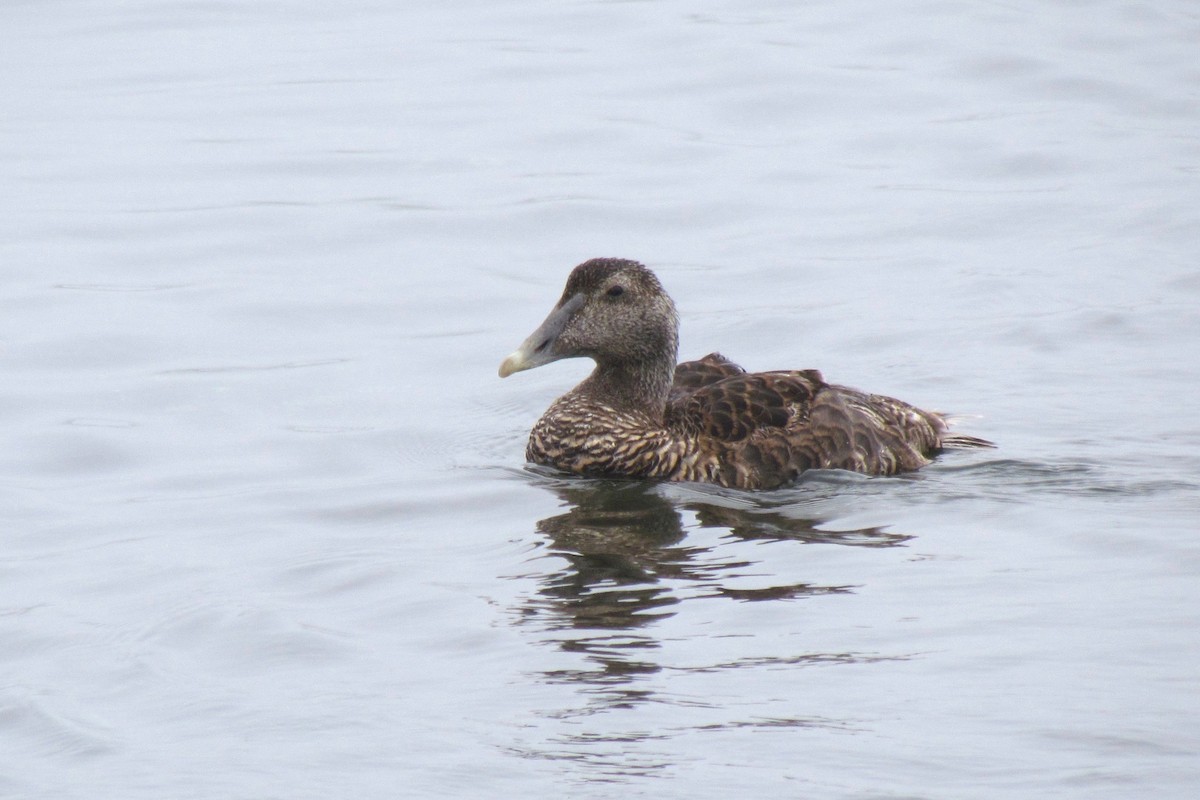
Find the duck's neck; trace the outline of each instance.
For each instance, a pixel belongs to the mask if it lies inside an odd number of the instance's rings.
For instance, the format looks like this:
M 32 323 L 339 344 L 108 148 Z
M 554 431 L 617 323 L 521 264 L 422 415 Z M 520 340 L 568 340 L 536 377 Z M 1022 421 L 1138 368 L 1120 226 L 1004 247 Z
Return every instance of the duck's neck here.
M 662 423 L 667 399 L 674 379 L 675 359 L 673 353 L 652 361 L 624 362 L 598 362 L 594 371 L 577 389 L 581 394 L 619 410 L 644 412 L 656 422 Z

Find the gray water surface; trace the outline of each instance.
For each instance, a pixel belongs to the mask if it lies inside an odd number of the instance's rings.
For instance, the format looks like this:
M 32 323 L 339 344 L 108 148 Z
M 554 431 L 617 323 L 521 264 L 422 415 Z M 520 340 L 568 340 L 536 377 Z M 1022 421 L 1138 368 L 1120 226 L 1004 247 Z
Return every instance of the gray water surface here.
M 542 2 L 422 4 L 342 3 L 13 3 L 2 13 L 0 176 L 0 796 L 39 798 L 487 797 L 1194 798 L 1200 790 L 1200 423 L 1200 15 L 1192 3 Z M 524 438 L 545 405 L 588 372 L 570 361 L 499 381 L 496 366 L 547 314 L 571 266 L 592 256 L 636 257 L 656 270 L 681 309 L 683 357 L 719 350 L 751 369 L 820 368 L 829 379 L 962 415 L 961 430 L 998 441 L 998 450 L 950 453 L 920 473 L 890 479 L 815 472 L 788 490 L 749 494 L 702 486 L 570 479 L 525 467 Z

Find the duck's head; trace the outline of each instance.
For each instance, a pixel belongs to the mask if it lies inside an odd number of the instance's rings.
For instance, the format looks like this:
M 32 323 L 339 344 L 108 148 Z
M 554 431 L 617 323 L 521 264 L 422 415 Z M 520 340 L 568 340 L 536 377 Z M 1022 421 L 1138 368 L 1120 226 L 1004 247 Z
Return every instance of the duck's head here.
M 561 299 L 540 327 L 503 361 L 499 369 L 500 378 L 564 358 L 590 357 L 600 366 L 635 367 L 668 363 L 673 370 L 677 351 L 678 318 L 673 304 L 654 274 L 640 263 L 625 259 L 599 258 L 583 262 L 571 272 Z

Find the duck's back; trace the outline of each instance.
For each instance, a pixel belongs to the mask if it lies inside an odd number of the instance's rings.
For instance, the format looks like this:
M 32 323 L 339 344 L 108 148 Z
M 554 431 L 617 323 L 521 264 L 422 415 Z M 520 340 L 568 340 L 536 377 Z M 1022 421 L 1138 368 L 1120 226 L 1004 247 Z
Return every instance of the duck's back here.
M 941 449 L 948 428 L 942 417 L 888 397 L 866 394 L 850 388 L 826 383 L 817 370 L 748 373 L 716 353 L 699 360 L 679 364 L 666 410 L 666 427 L 677 437 L 694 440 L 706 479 L 725 485 L 744 488 L 770 488 L 790 482 L 808 468 L 846 469 L 869 474 L 893 474 L 922 467 Z

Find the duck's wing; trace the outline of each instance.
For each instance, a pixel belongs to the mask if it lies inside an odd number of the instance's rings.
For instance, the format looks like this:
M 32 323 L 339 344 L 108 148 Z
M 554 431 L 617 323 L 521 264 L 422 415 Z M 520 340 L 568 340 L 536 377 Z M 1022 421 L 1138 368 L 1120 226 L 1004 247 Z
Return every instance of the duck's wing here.
M 759 432 L 779 432 L 802 427 L 809 418 L 814 400 L 825 384 L 818 371 L 803 371 L 745 373 L 739 369 L 729 377 L 718 377 L 705 381 L 705 373 L 698 371 L 697 378 L 703 381 L 695 388 L 687 388 L 677 380 L 667 407 L 666 419 L 669 427 L 729 443 L 742 441 Z
M 740 371 L 730 376 L 705 382 L 689 391 L 678 383 L 666 408 L 665 423 L 677 441 L 686 442 L 692 466 L 685 479 L 710 481 L 726 486 L 745 488 L 772 488 L 790 482 L 803 471 L 820 465 L 819 445 L 807 427 L 814 400 L 825 383 L 816 371 L 748 374 Z
M 754 488 L 776 486 L 791 481 L 804 470 L 816 468 L 846 469 L 871 474 L 892 474 L 922 467 L 941 447 L 947 426 L 939 414 L 923 411 L 893 398 L 865 393 L 846 387 L 827 384 L 817 370 L 733 374 L 705 382 L 698 379 L 699 387 L 687 391 L 678 381 L 666 414 L 667 426 L 683 436 L 695 437 L 698 449 L 710 455 L 710 479 L 726 485 Z M 695 376 L 710 374 L 698 367 Z
M 668 400 L 668 404 L 680 401 L 697 390 L 728 378 L 744 375 L 745 370 L 719 353 L 712 353 L 700 359 L 681 363 L 676 366 L 672 388 Z

